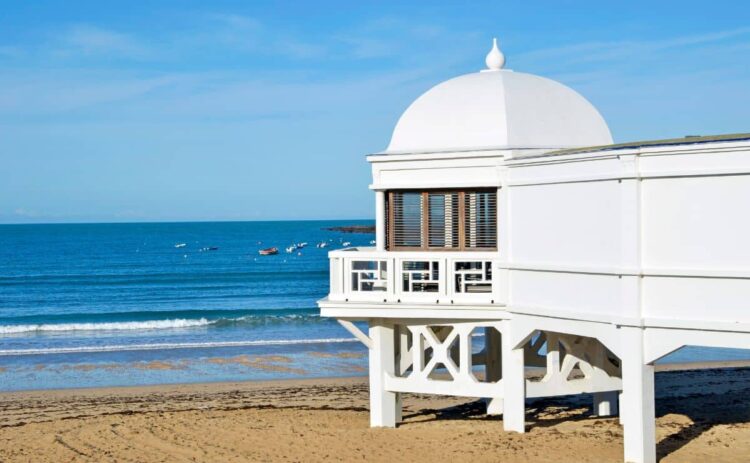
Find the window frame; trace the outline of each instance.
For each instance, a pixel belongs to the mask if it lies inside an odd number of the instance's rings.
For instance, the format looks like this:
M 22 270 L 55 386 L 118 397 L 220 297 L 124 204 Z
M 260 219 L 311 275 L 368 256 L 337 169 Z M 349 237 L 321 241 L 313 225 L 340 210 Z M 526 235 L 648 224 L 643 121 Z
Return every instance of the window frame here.
M 386 251 L 432 251 L 455 252 L 498 252 L 498 223 L 499 219 L 498 188 L 487 188 L 453 189 L 430 189 L 426 190 L 414 189 L 405 189 L 389 190 L 385 191 Z M 495 247 L 466 247 L 466 214 L 465 199 L 467 193 L 495 193 L 495 220 L 494 224 L 495 236 Z M 429 194 L 454 194 L 458 193 L 458 241 L 459 245 L 455 247 L 436 246 L 429 246 L 429 213 Z M 423 246 L 394 246 L 393 240 L 395 236 L 394 195 L 400 193 L 421 193 L 421 204 L 420 209 L 421 215 L 420 238 Z

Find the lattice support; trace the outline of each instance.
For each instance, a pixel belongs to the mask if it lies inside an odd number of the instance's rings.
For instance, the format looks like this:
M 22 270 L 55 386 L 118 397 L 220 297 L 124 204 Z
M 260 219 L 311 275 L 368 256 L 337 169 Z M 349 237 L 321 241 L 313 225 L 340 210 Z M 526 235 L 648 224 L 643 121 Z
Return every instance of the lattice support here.
M 542 359 L 545 360 L 546 373 L 540 381 L 527 381 L 527 397 L 544 397 L 585 393 L 599 393 L 622 390 L 622 382 L 619 364 L 611 353 L 597 339 L 551 332 L 546 332 L 533 339 L 525 346 L 527 363 L 539 365 Z M 610 405 L 610 410 L 616 409 L 616 405 Z M 545 348 L 545 354 L 540 353 Z M 610 403 L 611 396 L 607 396 Z
M 414 320 L 371 321 L 369 336 L 372 346 L 370 351 L 372 426 L 394 426 L 401 418 L 401 393 L 408 392 L 482 398 L 486 400 L 488 414 L 502 414 L 505 430 L 521 432 L 525 431 L 525 398 L 531 398 L 588 393 L 593 394 L 594 412 L 602 417 L 618 413 L 618 393 L 622 388 L 621 362 L 596 338 L 547 331 L 513 332 L 513 321 L 457 321 L 436 323 Z M 546 371 L 541 380 L 527 380 L 524 373 L 527 366 L 543 367 Z M 475 370 L 478 365 L 484 365 L 484 375 Z M 479 344 L 485 344 L 480 352 Z M 527 329 L 523 326 L 514 329 Z
M 502 398 L 502 389 L 500 385 L 499 361 L 495 358 L 500 355 L 499 335 L 495 328 L 488 347 L 481 352 L 475 352 L 474 347 L 478 337 L 474 336 L 475 331 L 490 327 L 493 323 L 461 322 L 434 325 L 411 323 L 399 325 L 399 333 L 396 363 L 399 369 L 393 375 L 386 375 L 385 382 L 389 391 L 404 392 L 429 393 L 486 398 Z M 493 364 L 481 380 L 475 376 L 474 366 L 486 364 L 488 357 Z

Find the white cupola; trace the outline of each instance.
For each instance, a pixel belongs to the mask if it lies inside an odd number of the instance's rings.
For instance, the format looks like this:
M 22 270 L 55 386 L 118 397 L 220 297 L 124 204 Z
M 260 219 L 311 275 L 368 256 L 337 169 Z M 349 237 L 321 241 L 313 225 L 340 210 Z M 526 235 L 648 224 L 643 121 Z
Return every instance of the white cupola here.
M 505 58 L 494 39 L 492 48 L 486 57 L 487 70 L 457 77 L 436 85 L 414 101 L 399 119 L 385 154 L 466 151 L 497 149 L 558 149 L 611 144 L 612 138 L 606 122 L 594 106 L 577 92 L 558 82 L 538 76 L 505 69 Z

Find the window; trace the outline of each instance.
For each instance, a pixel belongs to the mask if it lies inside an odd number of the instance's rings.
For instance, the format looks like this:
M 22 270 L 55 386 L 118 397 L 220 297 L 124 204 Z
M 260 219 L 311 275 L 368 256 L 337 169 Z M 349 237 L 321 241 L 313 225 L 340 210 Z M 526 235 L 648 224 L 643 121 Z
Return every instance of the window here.
M 386 241 L 389 250 L 495 250 L 497 246 L 497 190 L 474 190 L 468 191 L 452 190 L 450 191 L 391 191 L 387 193 L 386 210 Z
M 393 231 L 392 238 L 394 246 L 398 247 L 417 248 L 422 246 L 422 212 L 423 207 L 422 203 L 423 199 L 422 194 L 417 192 L 405 192 L 392 195 L 392 213 Z

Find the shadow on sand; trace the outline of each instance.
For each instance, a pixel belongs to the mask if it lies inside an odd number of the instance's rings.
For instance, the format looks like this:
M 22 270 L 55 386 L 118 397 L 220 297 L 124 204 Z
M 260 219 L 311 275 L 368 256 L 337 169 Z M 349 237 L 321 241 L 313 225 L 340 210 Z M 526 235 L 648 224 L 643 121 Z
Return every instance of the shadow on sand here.
M 717 425 L 730 425 L 750 422 L 750 368 L 727 368 L 713 370 L 661 372 L 656 375 L 656 414 L 657 420 L 671 414 L 684 417 L 666 428 L 671 431 L 657 443 L 657 458 L 661 459 L 675 452 Z M 553 427 L 564 422 L 590 422 L 593 428 L 603 423 L 617 424 L 617 417 L 600 418 L 593 414 L 590 395 L 584 395 L 528 400 L 526 417 L 528 429 Z M 479 399 L 456 406 L 440 409 L 426 409 L 404 414 L 404 420 L 414 422 L 425 422 L 439 420 L 502 420 L 502 416 L 487 416 L 485 403 Z

